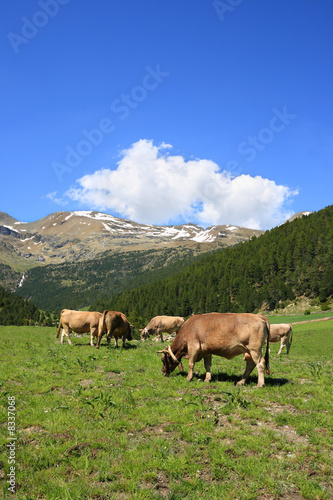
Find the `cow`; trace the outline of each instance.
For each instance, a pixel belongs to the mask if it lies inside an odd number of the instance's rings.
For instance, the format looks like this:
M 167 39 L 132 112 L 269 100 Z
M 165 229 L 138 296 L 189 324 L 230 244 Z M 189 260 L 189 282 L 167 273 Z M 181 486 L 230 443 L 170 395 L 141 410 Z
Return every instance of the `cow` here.
M 180 363 L 182 358 L 188 356 L 189 362 L 189 371 L 187 377 L 188 382 L 193 378 L 193 370 L 195 362 L 199 361 L 203 358 L 206 371 L 205 382 L 209 382 L 211 378 L 211 363 L 213 354 L 230 359 L 245 352 L 250 355 L 246 362 L 246 369 L 241 379 L 236 385 L 243 385 L 256 365 L 258 373 L 258 387 L 264 387 L 264 369 L 269 375 L 269 322 L 254 314 L 246 313 L 209 313 L 193 316 L 185 322 L 170 346 L 162 350 L 162 373 L 168 377 Z M 261 353 L 267 338 L 267 343 L 265 359 Z
M 77 311 L 66 309 L 61 310 L 59 325 L 56 337 L 58 339 L 61 327 L 63 327 L 61 337 L 61 344 L 63 344 L 64 336 L 66 336 L 68 343 L 72 345 L 70 338 L 70 333 L 74 332 L 77 333 L 85 333 L 90 332 L 91 338 L 90 344 L 94 347 L 94 337 L 98 335 L 98 331 L 99 323 L 102 314 L 98 312 L 81 311 Z
M 290 347 L 292 343 L 292 334 L 293 332 L 291 324 L 287 324 L 281 323 L 283 324 L 271 324 L 270 331 L 270 339 L 269 337 L 270 342 L 277 342 L 281 341 L 280 348 L 277 355 L 281 354 L 284 347 L 286 347 L 287 356 L 289 353 Z
M 163 342 L 163 332 L 171 334 L 175 332 L 178 333 L 181 327 L 185 321 L 185 318 L 176 316 L 156 316 L 150 320 L 146 327 L 140 330 L 141 334 L 141 340 L 145 340 L 151 335 L 160 335 L 161 342 Z
M 101 339 L 106 330 L 107 338 L 107 343 L 110 344 L 110 339 L 113 334 L 115 339 L 116 349 L 118 346 L 118 338 L 122 337 L 123 341 L 123 347 L 125 347 L 126 340 L 132 340 L 131 333 L 131 326 L 124 314 L 120 312 L 114 311 L 105 310 L 101 316 L 99 321 L 98 336 L 96 348 L 99 348 Z
M 281 341 L 280 348 L 277 355 L 281 354 L 284 347 L 287 346 L 287 354 L 289 354 L 290 347 L 292 342 L 292 324 L 270 324 L 270 331 L 269 342 L 273 343 Z M 246 353 L 244 356 L 244 361 L 248 360 L 250 355 Z M 262 319 L 266 317 L 260 316 Z

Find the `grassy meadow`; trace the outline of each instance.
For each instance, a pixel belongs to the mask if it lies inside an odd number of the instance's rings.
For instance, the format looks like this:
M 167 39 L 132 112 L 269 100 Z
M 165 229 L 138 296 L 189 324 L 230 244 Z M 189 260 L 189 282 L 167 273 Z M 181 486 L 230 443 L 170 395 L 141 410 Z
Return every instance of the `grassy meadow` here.
M 245 366 L 241 356 L 230 361 L 213 356 L 212 382 L 205 385 L 203 360 L 195 366 L 196 376 L 192 382 L 186 382 L 186 375 L 176 371 L 168 378 L 162 377 L 160 356 L 155 353 L 162 343 L 131 341 L 126 349 L 106 345 L 105 337 L 99 350 L 90 347 L 88 336 L 72 337 L 74 345 L 61 344 L 55 339 L 56 328 L 0 326 L 1 438 L 0 472 L 1 482 L 0 497 L 15 499 L 79 500 L 84 499 L 221 499 L 225 500 L 272 499 L 333 499 L 332 463 L 333 459 L 333 403 L 332 390 L 333 368 L 333 321 L 294 325 L 293 343 L 289 355 L 276 356 L 280 344 L 271 344 L 271 376 L 266 376 L 266 388 L 256 389 L 257 375 L 256 369 L 245 387 L 234 386 Z M 15 396 L 15 437 L 9 435 L 8 420 L 8 404 L 14 401 Z M 15 484 L 13 493 L 8 490 L 9 461 L 15 457 Z M 186 359 L 183 364 L 186 372 L 188 365 Z M 12 449 L 7 445 L 14 442 Z

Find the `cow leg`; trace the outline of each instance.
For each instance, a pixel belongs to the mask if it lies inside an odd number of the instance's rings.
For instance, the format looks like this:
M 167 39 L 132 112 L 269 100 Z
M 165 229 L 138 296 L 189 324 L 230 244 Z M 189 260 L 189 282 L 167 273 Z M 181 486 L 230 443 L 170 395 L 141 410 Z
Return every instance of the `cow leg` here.
M 244 358 L 246 361 L 246 368 L 241 380 L 236 385 L 244 385 L 247 379 L 253 370 L 256 365 L 258 373 L 258 382 L 257 387 L 264 387 L 264 379 L 265 361 L 263 356 L 258 354 L 254 351 L 250 352 L 250 356 L 245 354 Z
M 290 348 L 290 343 L 289 334 L 286 338 L 286 350 L 288 356 Z
M 97 349 L 99 349 L 100 344 L 102 336 L 103 336 L 103 331 L 99 331 L 97 338 L 96 350 Z
M 285 347 L 284 342 L 284 338 L 281 338 L 281 342 L 279 350 L 277 354 L 277 355 L 281 355 L 283 348 Z
M 107 344 L 109 345 L 111 340 L 111 331 L 109 330 L 107 330 L 107 338 L 106 336 L 107 340 Z
M 198 353 L 200 353 L 200 345 L 198 342 L 198 344 L 190 346 L 189 349 L 188 353 L 189 365 L 189 370 L 186 381 L 191 381 L 193 377 L 193 371 L 195 363 L 198 357 Z
M 245 358 L 246 362 L 246 366 L 245 371 L 240 381 L 237 382 L 237 386 L 244 385 L 247 379 L 253 370 L 256 365 L 252 358 L 252 356 Z
M 193 358 L 189 358 L 189 371 L 186 379 L 187 381 L 191 381 L 193 377 L 193 369 L 195 364 L 195 360 L 194 362 Z
M 281 343 L 280 348 L 278 354 L 279 356 L 284 348 L 285 346 L 288 354 L 289 354 L 290 343 L 289 342 L 289 336 L 285 336 L 281 338 Z
M 210 355 L 204 358 L 204 364 L 206 371 L 205 382 L 210 382 L 211 380 L 211 371 L 212 355 Z
M 163 338 L 163 334 L 162 330 L 158 329 L 156 330 L 156 334 L 159 334 L 161 342 L 165 341 L 164 340 Z
M 265 364 L 265 360 L 263 356 L 262 355 L 260 362 L 256 365 L 258 373 L 258 380 L 257 387 L 264 387 L 265 382 L 264 380 Z
M 188 356 L 189 360 L 189 369 L 186 381 L 191 381 L 193 377 L 193 372 L 195 363 L 197 358 L 197 354 L 192 354 L 192 356 L 189 352 Z
M 66 336 L 69 345 L 72 345 L 72 343 L 70 339 L 70 334 L 72 330 L 68 328 L 64 327 L 62 330 L 61 339 L 61 344 L 63 344 L 64 336 Z
M 90 344 L 93 348 L 94 346 L 94 337 L 97 337 L 98 335 L 98 328 L 96 327 L 92 327 L 90 332 L 91 336 Z

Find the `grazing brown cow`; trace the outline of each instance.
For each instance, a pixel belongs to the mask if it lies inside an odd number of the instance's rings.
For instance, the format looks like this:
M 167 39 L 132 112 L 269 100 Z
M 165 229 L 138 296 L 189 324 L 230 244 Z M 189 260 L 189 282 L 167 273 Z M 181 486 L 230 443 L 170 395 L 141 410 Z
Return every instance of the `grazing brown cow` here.
M 74 331 L 76 333 L 85 333 L 90 332 L 91 338 L 90 344 L 94 347 L 94 336 L 97 336 L 98 334 L 99 321 L 102 315 L 102 314 L 98 312 L 80 311 L 76 311 L 67 309 L 63 309 L 61 312 L 59 325 L 56 337 L 58 339 L 60 331 L 62 325 L 63 328 L 61 336 L 61 344 L 63 344 L 64 335 L 66 336 L 68 343 L 72 345 L 70 338 L 70 333 Z
M 205 381 L 209 382 L 211 378 L 211 362 L 213 354 L 230 359 L 245 352 L 250 355 L 246 362 L 246 368 L 243 376 L 237 385 L 243 385 L 256 365 L 258 373 L 258 387 L 264 387 L 264 369 L 269 373 L 269 339 L 267 343 L 265 359 L 262 355 L 262 349 L 269 336 L 269 323 L 255 314 L 244 313 L 240 314 L 228 313 L 209 313 L 201 315 L 196 315 L 187 320 L 170 346 L 162 351 L 162 373 L 168 376 L 180 363 L 181 359 L 187 355 L 189 359 L 189 372 L 187 378 L 188 382 L 192 379 L 194 364 L 203 358 L 206 371 Z
M 280 349 L 277 354 L 280 355 L 284 347 L 286 347 L 287 356 L 289 353 L 290 347 L 292 343 L 292 332 L 293 332 L 291 324 L 271 324 L 270 331 L 270 342 L 277 342 L 281 341 Z
M 123 347 L 125 347 L 126 340 L 132 340 L 131 333 L 131 327 L 126 317 L 123 313 L 115 311 L 111 311 L 105 310 L 101 316 L 100 321 L 99 319 L 98 338 L 96 348 L 99 348 L 100 342 L 103 335 L 106 330 L 107 338 L 107 343 L 110 344 L 110 339 L 113 334 L 115 341 L 116 347 L 118 347 L 118 338 L 122 337 L 123 341 Z
M 181 317 L 167 316 L 156 316 L 150 320 L 148 324 L 145 328 L 141 329 L 141 339 L 146 340 L 149 336 L 154 335 L 160 335 L 161 342 L 163 342 L 163 332 L 171 334 L 171 333 L 178 332 L 185 321 L 185 318 Z

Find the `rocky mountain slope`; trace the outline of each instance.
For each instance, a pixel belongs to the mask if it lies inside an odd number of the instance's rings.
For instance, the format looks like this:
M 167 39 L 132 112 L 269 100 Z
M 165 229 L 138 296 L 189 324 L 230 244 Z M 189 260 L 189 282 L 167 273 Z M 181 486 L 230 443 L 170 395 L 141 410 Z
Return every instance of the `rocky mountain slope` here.
M 4 213 L 0 213 L 0 285 L 11 291 L 15 291 L 24 298 L 30 299 L 41 308 L 55 312 L 67 307 L 75 309 L 85 307 L 102 297 L 108 298 L 123 291 L 140 287 L 156 282 L 180 272 L 205 254 L 240 243 L 262 234 L 263 232 L 230 225 L 213 226 L 204 229 L 194 224 L 187 224 L 176 226 L 156 226 L 137 223 L 98 212 L 80 212 L 57 212 L 35 222 L 27 223 L 21 222 Z M 301 217 L 309 213 L 299 213 L 296 218 Z
M 90 211 L 76 211 L 74 212 L 57 212 L 34 222 L 27 223 L 18 221 L 7 214 L 0 212 L 0 264 L 6 264 L 16 271 L 23 271 L 41 265 L 83 261 L 100 256 L 105 252 L 140 251 L 144 250 L 181 247 L 195 248 L 197 254 L 233 245 L 249 239 L 253 236 L 258 236 L 264 232 L 231 225 L 212 226 L 204 229 L 194 224 L 187 224 L 176 226 L 157 226 L 137 223 L 103 213 Z

